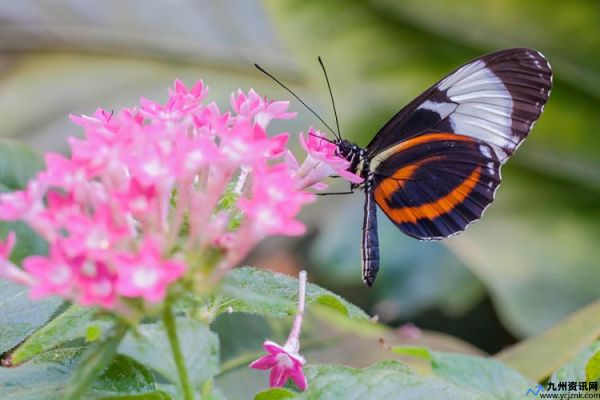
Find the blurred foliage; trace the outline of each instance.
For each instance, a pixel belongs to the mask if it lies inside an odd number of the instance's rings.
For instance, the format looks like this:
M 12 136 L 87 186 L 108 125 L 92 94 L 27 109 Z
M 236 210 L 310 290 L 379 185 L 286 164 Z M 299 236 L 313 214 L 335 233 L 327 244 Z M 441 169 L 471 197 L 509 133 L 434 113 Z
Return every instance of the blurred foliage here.
M 505 363 L 533 380 L 540 381 L 548 377 L 554 371 L 574 358 L 578 352 L 582 351 L 600 336 L 600 322 L 597 317 L 600 311 L 600 301 L 596 301 L 559 322 L 555 326 L 539 335 L 527 339 L 496 354 L 495 358 Z
M 576 1 L 548 6 L 547 2 L 487 1 L 346 1 L 287 0 L 264 2 L 304 71 L 326 104 L 328 95 L 316 59 L 320 54 L 328 67 L 341 119 L 342 132 L 364 146 L 373 135 L 398 109 L 449 72 L 470 59 L 499 48 L 527 46 L 542 51 L 554 67 L 555 84 L 546 109 L 530 138 L 503 170 L 504 180 L 494 205 L 479 222 L 462 235 L 442 242 L 454 254 L 450 255 L 440 245 L 406 240 L 394 228 L 382 227 L 383 275 L 376 285 L 377 294 L 367 294 L 396 312 L 396 318 L 411 317 L 411 311 L 435 306 L 444 309 L 458 302 L 464 310 L 480 298 L 474 276 L 484 285 L 506 327 L 515 335 L 527 336 L 547 328 L 569 313 L 598 297 L 597 272 L 600 265 L 600 250 L 596 244 L 600 231 L 600 137 L 595 127 L 596 110 L 600 105 L 600 64 L 595 56 L 600 50 L 596 22 L 600 10 L 594 2 Z M 350 283 L 342 275 L 358 278 L 360 218 L 358 200 L 336 199 L 331 201 L 341 222 L 335 222 L 335 228 L 323 227 L 324 236 L 312 262 L 329 283 L 339 280 L 339 290 Z

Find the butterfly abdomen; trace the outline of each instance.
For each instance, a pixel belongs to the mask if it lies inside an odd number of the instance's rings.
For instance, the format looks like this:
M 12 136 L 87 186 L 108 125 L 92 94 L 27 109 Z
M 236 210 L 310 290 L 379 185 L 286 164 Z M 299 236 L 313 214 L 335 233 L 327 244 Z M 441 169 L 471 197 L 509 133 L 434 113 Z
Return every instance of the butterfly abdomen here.
M 362 253 L 362 279 L 368 286 L 372 286 L 379 270 L 379 262 L 380 262 L 377 226 L 377 206 L 373 196 L 373 176 L 368 174 L 365 184 L 365 197 L 364 214 L 361 249 Z

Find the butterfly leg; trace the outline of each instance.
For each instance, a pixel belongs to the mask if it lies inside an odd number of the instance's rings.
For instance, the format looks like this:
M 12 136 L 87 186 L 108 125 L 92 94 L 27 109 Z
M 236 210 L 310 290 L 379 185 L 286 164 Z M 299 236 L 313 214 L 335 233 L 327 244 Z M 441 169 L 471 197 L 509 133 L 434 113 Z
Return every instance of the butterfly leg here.
M 364 208 L 364 215 L 362 233 L 362 243 L 361 247 L 362 257 L 362 279 L 365 284 L 370 287 L 373 285 L 379 269 L 379 248 L 377 224 L 377 215 L 376 217 L 377 208 L 375 200 L 372 193 L 372 178 L 369 178 L 365 185 L 365 192 L 366 196 Z
M 338 192 L 320 193 L 315 193 L 320 196 L 337 195 L 343 195 L 352 194 L 354 193 L 354 189 L 349 190 L 351 191 L 342 192 Z

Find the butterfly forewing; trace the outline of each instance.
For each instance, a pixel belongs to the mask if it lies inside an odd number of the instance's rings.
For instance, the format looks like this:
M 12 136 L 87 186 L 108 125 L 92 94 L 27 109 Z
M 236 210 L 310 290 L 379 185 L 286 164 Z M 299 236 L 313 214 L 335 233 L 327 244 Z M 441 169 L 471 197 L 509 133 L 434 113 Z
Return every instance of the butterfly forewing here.
M 552 77 L 549 64 L 539 52 L 528 49 L 510 49 L 487 55 L 466 64 L 447 76 L 430 88 L 395 115 L 378 133 L 367 147 L 369 157 L 375 157 L 398 142 L 431 132 L 451 132 L 472 137 L 491 146 L 502 163 L 511 155 L 527 135 L 542 111 L 550 92 Z

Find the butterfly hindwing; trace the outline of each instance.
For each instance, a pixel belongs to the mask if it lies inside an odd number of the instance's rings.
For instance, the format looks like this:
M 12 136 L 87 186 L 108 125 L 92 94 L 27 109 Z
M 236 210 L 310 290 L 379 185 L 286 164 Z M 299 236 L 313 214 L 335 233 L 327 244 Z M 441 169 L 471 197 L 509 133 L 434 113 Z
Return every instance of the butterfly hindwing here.
M 378 133 L 367 147 L 369 157 L 377 157 L 380 153 L 404 140 L 432 132 L 449 132 L 471 137 L 492 147 L 499 160 L 504 163 L 525 138 L 541 113 L 550 93 L 552 78 L 549 64 L 539 52 L 521 48 L 504 50 L 481 57 L 464 65 L 441 80 L 397 113 Z
M 373 194 L 376 202 L 384 212 L 402 231 L 410 236 L 423 240 L 432 240 L 441 239 L 462 231 L 473 221 L 479 219 L 485 209 L 493 200 L 495 192 L 500 182 L 500 160 L 489 145 L 469 136 L 459 135 L 452 132 L 441 132 L 422 135 L 405 141 L 387 150 L 385 160 L 375 160 L 370 164 L 374 182 Z

